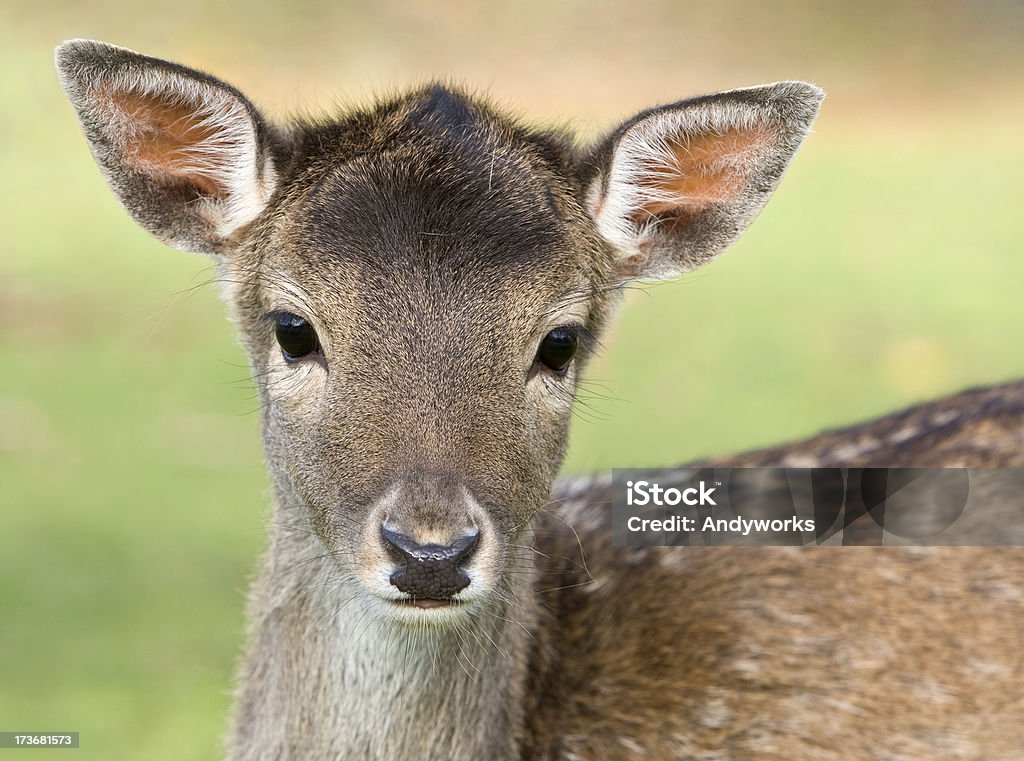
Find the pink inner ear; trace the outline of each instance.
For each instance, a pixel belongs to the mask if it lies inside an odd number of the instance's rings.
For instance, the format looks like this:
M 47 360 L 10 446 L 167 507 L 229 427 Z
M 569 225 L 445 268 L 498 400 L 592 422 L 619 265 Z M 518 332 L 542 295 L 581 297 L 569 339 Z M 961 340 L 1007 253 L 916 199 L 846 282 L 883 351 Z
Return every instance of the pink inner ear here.
M 733 128 L 722 132 L 685 135 L 677 139 L 669 139 L 651 163 L 646 164 L 637 180 L 642 201 L 634 213 L 633 222 L 641 223 L 653 217 L 684 219 L 708 206 L 729 204 L 738 201 L 756 164 L 756 159 L 767 136 L 763 128 Z
M 204 104 L 183 102 L 180 98 L 161 97 L 161 93 L 144 93 L 120 90 L 107 96 L 111 105 L 130 127 L 122 137 L 125 160 L 160 180 L 185 183 L 194 187 L 201 195 L 221 199 L 227 196 L 229 189 L 224 181 L 227 175 L 226 168 L 217 164 L 228 159 L 231 151 L 241 148 L 236 137 L 228 131 L 218 127 L 215 114 L 203 109 Z

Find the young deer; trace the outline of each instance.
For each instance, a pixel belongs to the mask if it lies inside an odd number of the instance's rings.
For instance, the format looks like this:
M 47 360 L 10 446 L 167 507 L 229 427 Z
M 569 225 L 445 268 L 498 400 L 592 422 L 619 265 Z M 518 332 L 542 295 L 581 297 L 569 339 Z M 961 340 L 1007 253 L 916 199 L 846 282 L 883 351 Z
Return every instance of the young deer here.
M 206 74 L 98 42 L 70 41 L 56 51 L 61 80 L 104 176 L 136 222 L 171 246 L 218 256 L 228 304 L 251 360 L 263 408 L 261 429 L 277 502 L 263 568 L 250 596 L 251 641 L 241 675 L 228 757 L 232 760 L 437 759 L 1024 759 L 1024 555 L 1015 549 L 825 548 L 613 548 L 605 479 L 556 486 L 578 377 L 628 281 L 690 272 L 728 246 L 761 210 L 811 125 L 823 93 L 811 84 L 787 82 L 697 97 L 637 114 L 592 147 L 580 148 L 564 134 L 525 128 L 474 97 L 437 84 L 331 120 L 273 126 L 235 89 Z M 731 460 L 738 465 L 1024 465 L 1024 384 L 965 394 L 857 428 Z

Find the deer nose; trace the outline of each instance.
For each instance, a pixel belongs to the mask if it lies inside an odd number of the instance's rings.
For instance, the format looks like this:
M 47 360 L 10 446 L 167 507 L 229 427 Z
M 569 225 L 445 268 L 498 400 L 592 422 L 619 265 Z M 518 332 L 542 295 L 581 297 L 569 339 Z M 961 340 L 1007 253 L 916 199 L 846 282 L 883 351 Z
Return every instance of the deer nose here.
M 463 568 L 476 549 L 480 532 L 476 527 L 447 546 L 436 544 L 419 544 L 409 537 L 382 525 L 382 536 L 386 546 L 400 564 L 391 576 L 389 581 L 401 591 L 419 599 L 444 599 L 450 597 L 470 584 L 470 580 Z

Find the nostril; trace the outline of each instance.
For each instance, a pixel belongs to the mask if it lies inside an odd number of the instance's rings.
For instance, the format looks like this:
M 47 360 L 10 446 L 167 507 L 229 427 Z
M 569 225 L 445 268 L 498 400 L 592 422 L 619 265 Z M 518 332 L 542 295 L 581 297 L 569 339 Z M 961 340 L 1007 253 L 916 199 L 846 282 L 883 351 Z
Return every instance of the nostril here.
M 469 560 L 474 553 L 478 545 L 480 532 L 478 528 L 474 527 L 471 532 L 464 535 L 451 544 L 448 549 L 452 556 L 454 563 L 459 567 Z
M 381 531 L 383 542 L 390 556 L 397 562 L 407 562 L 411 557 L 414 544 L 410 538 L 397 532 L 393 531 L 382 525 Z
M 391 583 L 400 590 L 417 598 L 446 598 L 467 587 L 471 581 L 463 568 L 475 551 L 479 543 L 480 530 L 475 527 L 446 546 L 437 544 L 420 544 L 408 536 L 382 525 L 381 532 L 384 544 L 399 565 L 390 578 Z

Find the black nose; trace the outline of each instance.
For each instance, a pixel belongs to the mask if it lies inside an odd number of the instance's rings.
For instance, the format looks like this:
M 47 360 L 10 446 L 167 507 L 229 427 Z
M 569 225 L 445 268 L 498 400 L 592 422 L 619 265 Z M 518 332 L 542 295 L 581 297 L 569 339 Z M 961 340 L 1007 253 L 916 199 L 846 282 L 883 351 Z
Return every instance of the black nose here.
M 480 532 L 476 527 L 447 546 L 435 544 L 418 544 L 409 537 L 382 526 L 382 534 L 385 544 L 399 562 L 399 566 L 390 577 L 390 582 L 401 591 L 420 599 L 428 598 L 439 599 L 448 598 L 469 585 L 470 579 L 462 568 L 476 549 Z

